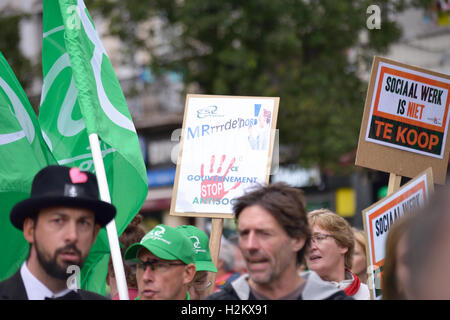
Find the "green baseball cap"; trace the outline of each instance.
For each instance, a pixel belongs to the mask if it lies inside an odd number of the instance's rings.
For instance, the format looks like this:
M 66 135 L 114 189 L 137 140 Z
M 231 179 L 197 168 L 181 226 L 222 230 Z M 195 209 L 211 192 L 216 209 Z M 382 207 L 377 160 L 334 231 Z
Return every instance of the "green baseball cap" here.
M 217 273 L 217 269 L 212 260 L 209 248 L 209 239 L 206 233 L 194 226 L 190 225 L 183 225 L 175 228 L 188 237 L 192 242 L 191 246 L 195 252 L 194 259 L 194 263 L 196 267 L 196 271 L 209 271 Z
M 145 248 L 158 257 L 165 260 L 180 260 L 186 264 L 194 263 L 194 255 L 195 253 L 192 244 L 188 238 L 174 228 L 163 224 L 159 224 L 150 231 L 141 239 L 140 243 L 136 243 L 130 246 L 126 251 L 124 257 L 125 260 L 129 260 L 136 261 L 138 252 L 141 248 Z

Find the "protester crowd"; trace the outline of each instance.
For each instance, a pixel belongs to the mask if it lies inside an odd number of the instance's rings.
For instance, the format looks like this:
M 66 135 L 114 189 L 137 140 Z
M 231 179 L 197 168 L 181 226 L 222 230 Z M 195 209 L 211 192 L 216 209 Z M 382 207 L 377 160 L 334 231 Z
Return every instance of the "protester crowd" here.
M 213 262 L 209 246 L 209 237 L 203 230 L 191 225 L 172 227 L 161 223 L 146 233 L 140 225 L 142 217 L 137 215 L 120 237 L 129 297 L 135 300 L 330 300 L 370 300 L 365 238 L 362 231 L 352 228 L 346 220 L 328 209 L 306 212 L 303 192 L 284 183 L 276 183 L 256 188 L 237 198 L 233 208 L 235 215 L 238 240 L 237 245 L 222 238 L 217 264 Z M 101 228 L 115 217 L 116 211 L 114 206 L 99 199 L 97 180 L 94 174 L 63 166 L 50 166 L 41 170 L 34 178 L 30 197 L 20 202 L 11 210 L 10 221 L 24 236 L 30 245 L 28 257 L 13 276 L 0 283 L 0 299 L 27 300 L 60 299 L 89 300 L 107 298 L 95 293 L 69 286 L 67 268 L 72 265 L 82 266 Z M 406 299 L 450 299 L 450 281 L 446 274 L 450 267 L 450 232 L 450 189 L 442 188 L 436 192 L 426 206 L 395 221 L 388 235 L 382 285 L 382 298 L 387 300 Z M 110 260 L 107 278 L 113 300 L 118 298 L 114 272 Z M 239 265 L 240 258 L 245 262 L 245 266 Z

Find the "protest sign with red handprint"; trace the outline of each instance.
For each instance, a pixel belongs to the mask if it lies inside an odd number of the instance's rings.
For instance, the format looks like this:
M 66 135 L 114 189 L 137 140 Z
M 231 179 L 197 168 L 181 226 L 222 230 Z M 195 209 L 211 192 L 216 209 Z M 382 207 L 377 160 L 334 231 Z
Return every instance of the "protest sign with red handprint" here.
M 225 190 L 224 179 L 228 174 L 230 170 L 233 166 L 237 158 L 232 158 L 232 159 L 225 172 L 223 175 L 220 175 L 222 171 L 222 167 L 224 162 L 226 158 L 226 155 L 222 155 L 216 174 L 214 175 L 210 175 L 205 178 L 204 169 L 204 164 L 201 165 L 201 177 L 202 181 L 200 189 L 200 193 L 202 198 L 213 199 L 219 201 L 230 191 L 236 189 L 242 183 L 240 182 L 235 183 L 234 186 L 227 190 Z M 215 155 L 212 155 L 210 164 L 209 173 L 213 174 L 214 172 Z

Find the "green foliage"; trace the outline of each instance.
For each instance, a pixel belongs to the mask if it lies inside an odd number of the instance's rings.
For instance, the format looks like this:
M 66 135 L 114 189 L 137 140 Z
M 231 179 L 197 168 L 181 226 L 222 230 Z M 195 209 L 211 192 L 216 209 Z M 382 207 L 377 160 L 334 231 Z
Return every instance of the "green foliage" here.
M 19 47 L 20 40 L 19 29 L 19 22 L 24 17 L 23 15 L 5 16 L 0 16 L 0 49 L 10 65 L 19 81 L 24 88 L 27 88 L 35 75 L 30 71 L 31 67 L 31 63 L 22 53 Z
M 298 0 L 222 0 L 150 0 L 146 1 L 90 0 L 86 4 L 101 10 L 103 14 L 111 19 L 110 32 L 119 36 L 125 41 L 151 52 L 153 71 L 161 69 L 183 71 L 185 84 L 198 84 L 203 93 L 212 94 L 260 96 L 280 96 L 278 126 L 280 133 L 280 143 L 290 151 L 282 158 L 285 162 L 298 163 L 307 167 L 313 165 L 334 169 L 339 167 L 339 159 L 343 154 L 353 151 L 357 146 L 367 87 L 360 77 L 360 72 L 369 70 L 374 55 L 386 52 L 389 45 L 399 39 L 401 32 L 395 21 L 389 21 L 389 11 L 402 10 L 408 6 L 409 1 L 376 1 L 381 9 L 381 30 L 368 30 L 366 26 L 367 8 L 374 1 Z M 147 40 L 153 37 L 151 32 L 136 32 L 138 25 L 158 16 L 168 31 L 172 51 L 162 53 Z M 358 49 L 354 59 L 349 56 L 350 49 Z M 367 42 L 360 41 L 362 33 L 367 33 Z
M 39 96 L 30 96 L 30 87 L 33 80 L 37 77 L 42 78 L 42 69 L 40 64 L 35 65 L 23 55 L 19 45 L 20 43 L 20 35 L 19 31 L 20 21 L 25 18 L 27 18 L 27 14 L 5 15 L 0 15 L 0 50 L 7 60 L 13 71 L 27 95 L 36 113 L 38 112 L 39 102 Z

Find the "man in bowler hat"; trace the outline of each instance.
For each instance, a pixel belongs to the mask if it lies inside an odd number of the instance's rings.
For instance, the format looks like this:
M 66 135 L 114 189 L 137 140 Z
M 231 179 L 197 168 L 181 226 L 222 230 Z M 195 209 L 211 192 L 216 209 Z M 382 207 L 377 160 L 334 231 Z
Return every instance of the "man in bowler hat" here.
M 98 184 L 94 174 L 65 166 L 48 166 L 37 173 L 33 180 L 30 198 L 24 200 L 15 205 L 10 213 L 10 220 L 15 227 L 23 232 L 25 238 L 30 244 L 29 255 L 18 271 L 10 278 L 0 283 L 0 299 L 27 300 L 61 299 L 82 300 L 105 299 L 103 296 L 83 290 L 68 288 L 68 279 L 72 274 L 75 266 L 81 268 L 98 234 L 99 230 L 113 219 L 116 213 L 115 207 L 109 203 L 99 200 Z

